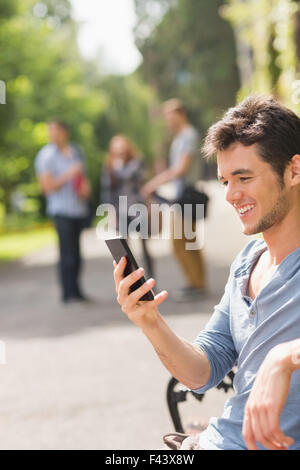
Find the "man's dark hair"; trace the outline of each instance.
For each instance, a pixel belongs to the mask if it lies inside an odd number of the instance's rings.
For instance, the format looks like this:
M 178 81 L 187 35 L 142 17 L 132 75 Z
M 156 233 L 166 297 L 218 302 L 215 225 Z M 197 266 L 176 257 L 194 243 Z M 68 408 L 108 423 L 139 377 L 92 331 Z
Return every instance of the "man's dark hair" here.
M 70 128 L 69 124 L 62 120 L 58 119 L 51 119 L 48 124 L 55 124 L 63 129 L 67 132 L 70 133 Z
M 261 95 L 251 95 L 235 107 L 229 109 L 220 121 L 210 127 L 207 134 L 203 150 L 204 154 L 208 157 L 213 155 L 219 151 L 225 150 L 232 144 L 237 142 L 245 146 L 256 144 L 259 156 L 266 162 L 270 164 L 279 177 L 282 183 L 284 172 L 292 157 L 296 154 L 300 154 L 300 119 L 295 113 L 281 104 L 272 97 Z

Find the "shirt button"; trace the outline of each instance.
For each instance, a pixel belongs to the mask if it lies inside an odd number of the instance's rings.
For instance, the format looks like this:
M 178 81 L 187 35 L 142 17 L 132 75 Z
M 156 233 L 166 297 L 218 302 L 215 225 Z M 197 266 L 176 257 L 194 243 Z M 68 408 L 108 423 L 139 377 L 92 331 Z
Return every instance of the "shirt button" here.
M 254 317 L 255 316 L 255 312 L 252 310 L 250 313 L 250 317 Z

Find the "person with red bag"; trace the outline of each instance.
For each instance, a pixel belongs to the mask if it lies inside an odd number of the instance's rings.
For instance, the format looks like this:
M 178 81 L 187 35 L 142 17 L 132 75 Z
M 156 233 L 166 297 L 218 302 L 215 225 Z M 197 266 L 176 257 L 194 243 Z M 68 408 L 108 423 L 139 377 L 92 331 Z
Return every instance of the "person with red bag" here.
M 69 126 L 62 121 L 54 120 L 48 124 L 49 129 L 50 143 L 43 147 L 37 155 L 35 163 L 36 171 L 41 188 L 46 197 L 47 205 L 47 213 L 53 220 L 58 234 L 60 255 L 59 264 L 59 277 L 62 294 L 62 302 L 67 303 L 87 300 L 80 287 L 79 279 L 82 263 L 80 248 L 80 236 L 89 215 L 89 201 L 91 190 L 85 170 L 84 156 L 78 146 L 69 142 Z

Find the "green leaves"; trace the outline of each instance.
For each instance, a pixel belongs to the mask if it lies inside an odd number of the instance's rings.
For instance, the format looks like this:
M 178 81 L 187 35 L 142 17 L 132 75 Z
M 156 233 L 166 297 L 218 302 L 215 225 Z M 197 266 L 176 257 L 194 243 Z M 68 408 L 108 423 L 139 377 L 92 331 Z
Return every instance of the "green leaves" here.
M 149 110 L 155 101 L 154 93 L 141 80 L 137 75 L 126 77 L 102 77 L 94 63 L 85 61 L 78 52 L 77 43 L 77 25 L 70 15 L 70 2 L 66 0 L 22 0 L 22 2 L 0 0 L 0 80 L 4 80 L 6 87 L 6 105 L 0 105 L 0 207 L 5 206 L 6 213 L 11 210 L 11 197 L 16 190 L 22 192 L 28 199 L 37 197 L 37 186 L 34 165 L 35 156 L 41 147 L 48 142 L 47 122 L 55 117 L 69 123 L 71 130 L 71 140 L 80 145 L 86 155 L 89 174 L 93 187 L 93 201 L 95 206 L 99 204 L 99 184 L 101 168 L 110 138 L 116 133 L 125 133 L 136 142 L 141 152 L 150 160 L 153 155 L 153 146 L 156 140 L 156 124 L 151 122 Z
M 17 0 L 1 0 L 0 5 L 0 21 L 4 19 L 8 18 L 13 15 L 16 11 L 17 7 Z
M 150 33 L 142 42 L 138 37 L 138 44 L 144 59 L 141 69 L 144 78 L 158 90 L 161 99 L 167 99 L 177 95 L 183 99 L 191 113 L 192 119 L 199 129 L 204 133 L 206 129 L 219 115 L 223 110 L 235 103 L 235 98 L 239 85 L 234 36 L 231 28 L 228 22 L 222 18 L 219 11 L 224 2 L 220 0 L 181 0 L 165 2 L 165 13 L 160 19 L 156 17 L 156 26 L 151 28 L 151 5 L 156 3 L 150 0 L 136 0 L 137 10 L 139 17 L 138 25 L 148 25 Z
M 294 91 L 296 90 L 299 71 L 300 49 L 300 28 L 299 1 L 289 0 L 272 1 L 268 0 L 250 0 L 245 2 L 240 0 L 228 0 L 224 13 L 231 22 L 236 32 L 237 41 L 243 54 L 238 57 L 242 80 L 242 87 L 239 93 L 239 99 L 254 91 L 273 94 L 296 112 L 300 111 L 299 103 L 295 96 Z

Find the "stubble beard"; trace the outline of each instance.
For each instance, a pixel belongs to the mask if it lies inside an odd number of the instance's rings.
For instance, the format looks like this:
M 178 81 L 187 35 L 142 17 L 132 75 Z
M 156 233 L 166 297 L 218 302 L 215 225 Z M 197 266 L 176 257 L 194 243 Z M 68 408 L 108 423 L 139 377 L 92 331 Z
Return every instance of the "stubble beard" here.
M 281 190 L 278 197 L 273 206 L 271 210 L 265 215 L 261 219 L 255 227 L 249 229 L 249 231 L 244 231 L 245 235 L 253 235 L 258 233 L 262 233 L 274 226 L 279 225 L 284 218 L 288 212 L 290 208 L 290 204 L 288 199 L 284 191 L 285 190 Z

